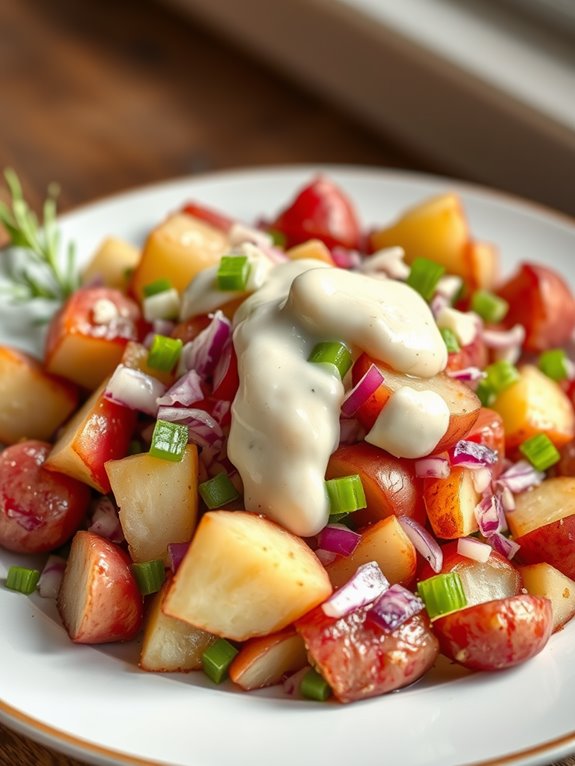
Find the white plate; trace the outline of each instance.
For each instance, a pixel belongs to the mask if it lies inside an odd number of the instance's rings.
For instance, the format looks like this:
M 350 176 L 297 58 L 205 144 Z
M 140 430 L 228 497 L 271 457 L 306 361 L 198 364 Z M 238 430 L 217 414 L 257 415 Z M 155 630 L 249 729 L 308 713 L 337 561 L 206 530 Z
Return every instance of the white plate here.
M 575 750 L 575 624 L 554 636 L 543 653 L 517 669 L 496 674 L 467 674 L 445 664 L 419 684 L 396 694 L 347 706 L 288 700 L 276 690 L 247 694 L 211 686 L 200 673 L 161 676 L 143 673 L 136 668 L 137 644 L 94 648 L 71 645 L 56 616 L 52 603 L 35 596 L 27 598 L 0 588 L 0 719 L 30 736 L 82 759 L 101 764 L 141 763 L 186 766 L 292 766 L 293 762 L 307 763 L 420 766 L 459 766 L 475 763 L 546 764 Z M 499 244 L 507 269 L 520 259 L 550 262 L 575 282 L 575 225 L 564 217 L 485 190 L 435 178 L 360 169 L 328 168 L 328 172 L 355 200 L 367 225 L 389 221 L 405 207 L 433 193 L 454 188 L 462 194 L 475 237 Z M 181 180 L 139 190 L 85 207 L 61 219 L 65 239 L 76 240 L 84 260 L 104 236 L 110 233 L 140 243 L 148 229 L 191 197 L 250 221 L 262 213 L 271 215 L 313 174 L 311 167 L 228 173 Z M 17 316 L 13 308 L 0 316 L 0 343 L 10 337 L 8 318 Z M 10 565 L 23 559 L 0 552 L 0 579 Z M 22 334 L 33 348 L 32 337 L 26 329 Z

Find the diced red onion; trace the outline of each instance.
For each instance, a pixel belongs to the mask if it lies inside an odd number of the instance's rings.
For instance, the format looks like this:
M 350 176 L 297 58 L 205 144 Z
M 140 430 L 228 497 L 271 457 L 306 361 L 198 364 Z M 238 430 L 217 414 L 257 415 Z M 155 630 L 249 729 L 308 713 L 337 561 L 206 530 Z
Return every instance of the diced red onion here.
M 104 393 L 106 399 L 134 410 L 140 411 L 151 416 L 155 416 L 158 408 L 156 400 L 165 393 L 166 387 L 162 382 L 139 370 L 120 364 L 116 368 L 109 381 Z
M 229 412 L 231 407 L 231 402 L 223 400 L 217 400 L 212 407 L 212 415 L 215 420 L 221 425 L 223 420 Z
M 449 274 L 440 278 L 436 286 L 435 294 L 447 297 L 450 304 L 454 302 L 461 290 L 463 281 L 461 277 Z
M 492 479 L 492 473 L 489 467 L 481 467 L 473 471 L 472 476 L 472 481 L 475 491 L 482 495 L 490 486 Z
M 472 366 L 458 370 L 445 370 L 448 377 L 465 382 L 478 382 L 486 377 L 486 373 L 477 367 Z
M 318 548 L 343 556 L 349 556 L 356 548 L 361 538 L 359 534 L 342 525 L 327 525 L 319 534 L 318 539 Z
M 277 264 L 286 262 L 288 259 L 288 257 L 283 250 L 275 246 L 271 245 L 267 245 L 265 246 L 261 245 L 260 248 L 270 261 Z
M 483 329 L 482 334 L 482 338 L 487 347 L 494 349 L 508 349 L 516 347 L 521 347 L 525 339 L 525 328 L 521 325 L 517 324 L 508 330 Z
M 470 559 L 483 563 L 488 560 L 492 550 L 491 546 L 473 537 L 464 537 L 458 539 L 457 546 L 457 553 Z
M 201 379 L 196 370 L 191 369 L 185 373 L 157 400 L 157 404 L 161 406 L 171 406 L 178 405 L 188 407 L 204 398 L 204 394 L 201 384 Z
M 272 246 L 273 242 L 272 237 L 266 232 L 259 229 L 248 226 L 240 222 L 234 222 L 228 232 L 228 238 L 232 247 L 238 246 L 246 242 L 253 244 L 259 247 L 267 247 Z
M 505 512 L 510 512 L 514 510 L 516 506 L 515 499 L 513 494 L 509 488 L 505 486 L 498 488 L 498 493 L 501 499 L 502 505 Z
M 166 319 L 154 319 L 152 325 L 154 333 L 158 335 L 170 336 L 174 328 L 175 324 L 173 321 Z
M 233 351 L 233 344 L 230 337 L 229 341 L 224 346 L 217 362 L 214 368 L 212 378 L 213 386 L 214 390 L 221 384 L 228 371 L 231 362 Z
M 365 438 L 366 430 L 360 422 L 354 418 L 342 418 L 340 420 L 340 437 L 339 442 L 341 445 L 354 444 L 360 442 Z
M 430 303 L 430 308 L 435 318 L 440 314 L 443 309 L 450 307 L 450 301 L 448 297 L 436 292 L 432 299 Z
M 441 548 L 437 542 L 429 532 L 420 524 L 410 517 L 402 515 L 398 516 L 398 520 L 404 531 L 418 552 L 428 561 L 434 572 L 440 572 L 443 564 L 443 553 Z
M 376 562 L 373 561 L 360 566 L 352 578 L 340 588 L 326 601 L 322 605 L 322 610 L 327 616 L 337 618 L 343 617 L 361 607 L 373 602 L 389 587 L 389 583 Z
M 481 534 L 486 537 L 491 534 L 503 531 L 507 529 L 507 523 L 500 498 L 496 495 L 491 495 L 483 498 L 475 507 L 474 512 Z
M 214 314 L 210 324 L 191 341 L 185 344 L 181 357 L 181 363 L 186 370 L 194 369 L 203 380 L 212 374 L 225 346 L 231 337 L 231 322 L 219 309 Z
M 367 613 L 367 619 L 374 622 L 386 631 L 393 631 L 413 616 L 424 610 L 424 603 L 421 598 L 399 584 L 394 584 L 383 593 L 374 603 Z
M 476 468 L 494 464 L 498 458 L 498 452 L 486 446 L 470 440 L 461 440 L 456 443 L 451 455 L 451 464 L 455 466 L 471 468 Z
M 347 417 L 352 417 L 358 410 L 380 386 L 384 380 L 384 376 L 375 364 L 371 364 L 367 371 L 353 388 L 349 392 L 343 401 L 341 408 L 342 414 Z
M 517 543 L 498 532 L 496 532 L 486 537 L 487 541 L 492 548 L 509 559 L 513 558 L 521 546 Z
M 328 551 L 320 548 L 315 550 L 315 554 L 322 564 L 322 565 L 327 566 L 334 562 L 337 558 L 337 554 L 331 551 Z
M 190 544 L 188 541 L 183 543 L 170 543 L 167 547 L 170 569 L 175 574 L 189 548 Z
M 403 248 L 396 246 L 384 248 L 361 260 L 357 267 L 362 273 L 376 277 L 385 277 L 401 281 L 406 280 L 410 272 L 410 268 L 404 261 L 405 254 Z
M 526 460 L 520 460 L 512 465 L 500 475 L 497 481 L 498 485 L 508 488 L 513 493 L 518 494 L 539 484 L 545 479 L 545 473 L 538 471 Z
M 201 447 L 214 446 L 221 443 L 223 436 L 222 428 L 212 416 L 204 410 L 196 408 L 174 407 L 161 406 L 158 410 L 158 419 L 160 419 L 188 426 L 189 436 L 189 440 Z
M 362 262 L 362 256 L 356 251 L 347 249 L 339 246 L 335 246 L 330 251 L 333 261 L 338 268 L 349 269 L 359 268 Z
M 110 498 L 104 496 L 99 498 L 93 503 L 90 523 L 88 527 L 88 531 L 95 533 L 115 543 L 120 543 L 124 541 L 124 536 L 118 514 L 118 510 Z
M 447 478 L 450 474 L 450 464 L 447 458 L 435 456 L 428 457 L 416 460 L 414 465 L 415 471 L 415 476 L 418 478 L 433 478 L 442 479 Z
M 56 599 L 58 596 L 62 579 L 64 574 L 66 563 L 65 559 L 56 555 L 50 555 L 41 573 L 38 583 L 38 591 L 40 596 L 44 598 L 49 598 Z

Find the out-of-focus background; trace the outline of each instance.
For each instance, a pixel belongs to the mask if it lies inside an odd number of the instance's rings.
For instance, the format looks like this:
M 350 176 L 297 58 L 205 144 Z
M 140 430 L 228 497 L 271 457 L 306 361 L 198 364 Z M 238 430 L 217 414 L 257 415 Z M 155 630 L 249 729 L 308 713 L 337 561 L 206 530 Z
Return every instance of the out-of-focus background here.
M 61 185 L 60 208 L 64 210 L 128 188 L 177 176 L 229 168 L 294 163 L 352 163 L 439 174 L 484 184 L 575 214 L 575 2 L 569 0 L 231 0 L 20 0 L 0 2 L 0 167 L 12 166 L 19 174 L 31 203 L 39 206 L 51 181 Z M 71 766 L 75 763 L 0 727 L 0 764 L 14 766 Z

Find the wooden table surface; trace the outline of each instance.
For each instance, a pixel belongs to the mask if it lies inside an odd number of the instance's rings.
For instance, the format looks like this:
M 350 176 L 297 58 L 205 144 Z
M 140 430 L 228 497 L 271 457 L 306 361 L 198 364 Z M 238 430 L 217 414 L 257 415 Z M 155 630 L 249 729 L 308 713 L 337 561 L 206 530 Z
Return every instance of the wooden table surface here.
M 49 3 L 21 0 L 0 3 L 0 167 L 13 166 L 20 175 L 29 200 L 38 206 L 50 181 L 61 183 L 61 210 L 137 185 L 213 169 L 300 162 L 358 163 L 455 175 L 452 168 L 436 166 L 371 133 L 334 108 L 292 86 L 243 53 L 156 3 L 139 0 L 53 0 Z M 81 762 L 62 756 L 0 726 L 0 766 L 79 766 Z M 564 762 L 575 766 L 575 758 Z

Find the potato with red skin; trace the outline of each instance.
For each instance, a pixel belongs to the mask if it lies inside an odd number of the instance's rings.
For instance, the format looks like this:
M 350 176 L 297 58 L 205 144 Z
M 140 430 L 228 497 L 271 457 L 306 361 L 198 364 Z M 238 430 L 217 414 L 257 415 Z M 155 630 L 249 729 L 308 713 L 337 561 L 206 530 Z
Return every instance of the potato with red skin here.
M 54 549 L 66 542 L 79 527 L 85 515 L 90 499 L 90 492 L 86 485 L 65 475 L 48 471 L 43 466 L 52 446 L 45 442 L 31 440 L 10 446 L 0 453 L 0 546 L 13 551 L 25 553 L 38 553 Z
M 65 627 L 72 641 L 76 643 L 95 644 L 129 640 L 137 634 L 142 624 L 143 614 L 143 600 L 131 568 L 130 558 L 121 548 L 96 534 L 81 530 L 74 537 L 58 597 L 58 608 Z
M 434 620 L 433 629 L 439 641 L 441 652 L 447 657 L 472 670 L 499 670 L 515 666 L 533 657 L 544 648 L 552 632 L 553 620 L 551 601 L 546 598 L 523 594 L 477 604 L 451 613 Z
M 520 546 L 518 557 L 522 562 L 527 564 L 545 562 L 551 565 L 571 579 L 575 579 L 575 513 L 538 527 L 514 539 Z
M 319 606 L 297 621 L 295 627 L 304 640 L 311 663 L 317 668 L 331 687 L 336 698 L 343 703 L 381 695 L 413 683 L 432 667 L 438 654 L 438 642 L 431 629 L 427 616 L 423 613 L 417 614 L 391 632 L 386 632 L 367 616 L 372 606 L 368 605 L 340 618 L 327 617 Z
M 524 350 L 532 352 L 539 352 L 565 344 L 570 338 L 575 327 L 575 299 L 567 283 L 555 270 L 545 266 L 528 263 L 523 263 L 517 273 L 513 276 L 498 289 L 497 293 L 509 303 L 509 309 L 503 321 L 505 327 L 511 327 L 516 324 L 522 324 L 526 331 Z
M 356 250 L 361 248 L 361 232 L 357 215 L 350 201 L 340 188 L 327 178 L 319 176 L 302 189 L 288 207 L 283 210 L 273 222 L 268 225 L 270 229 L 281 232 L 286 238 L 285 247 L 290 248 L 311 239 L 320 239 L 329 249 L 338 246 Z
M 361 441 L 361 443 L 341 446 L 331 455 L 326 472 L 327 479 L 356 474 L 360 476 L 366 497 L 367 507 L 353 514 L 353 526 L 357 528 L 376 522 L 392 514 L 411 516 L 421 523 L 425 523 L 425 510 L 422 501 L 420 483 L 415 477 L 414 461 L 395 458 L 379 448 Z

